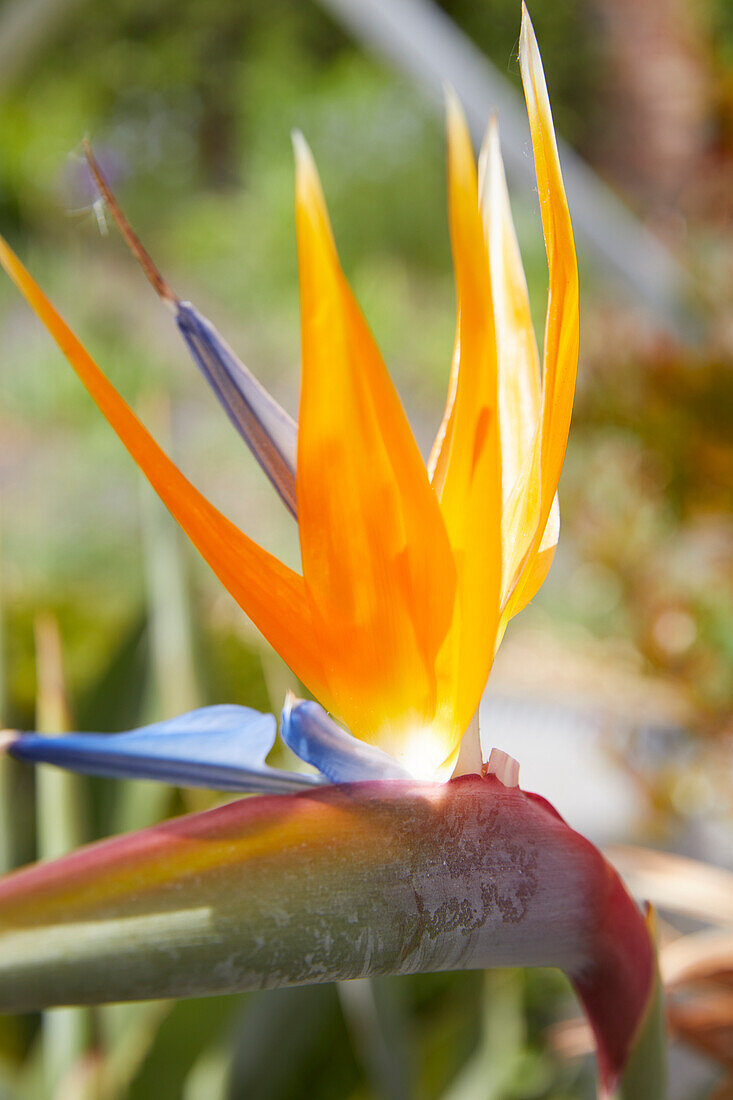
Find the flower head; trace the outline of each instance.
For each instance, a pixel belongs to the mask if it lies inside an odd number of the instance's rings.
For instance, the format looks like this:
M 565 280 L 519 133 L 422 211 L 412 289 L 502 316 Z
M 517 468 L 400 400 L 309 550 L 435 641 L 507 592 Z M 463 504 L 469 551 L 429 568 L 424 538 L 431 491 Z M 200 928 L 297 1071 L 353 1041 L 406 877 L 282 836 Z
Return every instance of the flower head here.
M 341 269 L 316 168 L 303 138 L 296 134 L 296 221 L 301 297 L 302 380 L 298 428 L 266 393 L 191 304 L 179 301 L 132 238 L 202 370 L 298 522 L 303 574 L 295 572 L 258 546 L 215 509 L 165 456 L 5 244 L 0 244 L 0 260 L 54 336 L 93 397 L 155 489 L 234 598 L 303 683 L 355 737 L 394 757 L 400 766 L 421 777 L 448 776 L 454 768 L 462 737 L 475 713 L 507 621 L 536 593 L 549 568 L 558 534 L 556 491 L 567 439 L 578 352 L 578 277 L 573 239 L 541 61 L 529 18 L 524 11 L 520 50 L 521 70 L 530 121 L 549 271 L 549 298 L 541 366 L 531 322 L 527 290 L 512 222 L 495 121 L 489 126 L 477 172 L 465 117 L 452 93 L 447 102 L 449 214 L 458 306 L 457 332 L 447 408 L 428 462 L 425 466 L 379 350 Z
M 624 1096 L 661 1095 L 664 1059 L 654 948 L 645 922 L 610 865 L 541 798 L 518 789 L 516 763 L 495 749 L 482 773 L 444 784 L 414 781 L 450 776 L 508 621 L 532 598 L 547 574 L 558 535 L 557 487 L 567 439 L 578 354 L 578 277 L 573 239 L 539 52 L 525 9 L 520 50 L 548 260 L 550 286 L 542 360 L 536 346 L 495 124 L 489 126 L 477 172 L 466 122 L 454 96 L 448 95 L 448 193 L 458 307 L 457 334 L 446 410 L 426 467 L 374 339 L 341 270 L 315 165 L 302 137 L 296 135 L 296 222 L 301 292 L 302 382 L 298 426 L 263 389 L 200 312 L 172 292 L 125 221 L 92 157 L 91 166 L 128 242 L 173 314 L 192 355 L 299 526 L 303 573 L 294 572 L 258 546 L 213 507 L 164 454 L 2 240 L 0 260 L 45 324 L 143 472 L 233 597 L 337 722 L 317 702 L 286 699 L 280 736 L 319 776 L 282 772 L 265 764 L 277 730 L 274 719 L 241 706 L 215 706 L 119 735 L 71 734 L 59 737 L 0 733 L 0 751 L 100 775 L 137 776 L 263 795 L 110 841 L 5 877 L 0 884 L 0 1009 L 14 1011 L 48 1005 L 210 993 L 396 973 L 521 964 L 561 966 L 571 976 L 597 1038 L 601 1095 L 609 1097 L 623 1076 Z

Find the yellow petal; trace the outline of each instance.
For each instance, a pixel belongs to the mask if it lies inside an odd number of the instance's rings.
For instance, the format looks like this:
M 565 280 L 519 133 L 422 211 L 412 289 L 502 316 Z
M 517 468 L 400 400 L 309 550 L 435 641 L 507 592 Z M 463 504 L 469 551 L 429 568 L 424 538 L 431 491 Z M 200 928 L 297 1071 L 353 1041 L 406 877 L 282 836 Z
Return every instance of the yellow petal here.
M 549 288 L 543 359 L 543 397 L 541 430 L 538 444 L 540 455 L 540 520 L 526 569 L 528 574 L 534 570 L 533 560 L 540 551 L 553 507 L 566 448 L 576 380 L 579 337 L 579 295 L 577 261 L 569 212 L 562 177 L 549 100 L 539 50 L 527 11 L 524 4 L 520 42 L 520 67 L 529 117 L 549 273 Z M 548 539 L 554 529 L 550 524 Z
M 499 619 L 501 584 L 501 462 L 497 410 L 497 365 L 489 264 L 479 209 L 477 180 L 472 146 L 464 116 L 453 94 L 448 97 L 448 175 L 450 222 L 459 313 L 457 349 L 458 361 L 455 396 L 449 411 L 444 443 L 435 469 L 441 473 L 440 496 L 441 506 L 458 567 L 458 592 L 455 618 L 440 663 L 444 693 L 452 699 L 453 712 L 461 730 L 466 728 L 475 711 L 490 671 Z
M 502 471 L 504 498 L 508 497 L 534 444 L 541 404 L 540 361 L 532 322 L 528 292 L 517 238 L 512 217 L 496 119 L 491 119 L 479 159 L 480 202 L 489 255 L 497 348 L 499 408 L 501 431 Z
M 434 721 L 436 702 L 435 660 L 452 618 L 456 568 L 438 502 L 401 405 L 374 340 L 340 268 L 315 164 L 302 137 L 296 138 L 296 218 L 301 296 L 302 380 L 298 433 L 297 492 L 303 571 L 320 634 L 330 637 L 325 658 L 335 709 L 354 734 L 402 757 L 408 739 L 414 755 L 416 732 Z M 425 738 L 426 750 L 438 766 L 453 747 L 452 730 L 437 738 L 435 729 Z
M 531 316 L 527 286 L 512 217 L 496 121 L 491 120 L 481 152 L 479 174 L 482 212 L 489 256 L 496 334 L 503 504 L 502 521 L 502 605 L 506 602 L 518 579 L 534 541 L 540 519 L 540 455 L 537 443 L 541 426 L 540 364 Z
M 554 500 L 545 530 L 538 549 L 530 557 L 523 569 L 517 582 L 508 598 L 503 610 L 502 617 L 503 626 L 501 631 L 502 635 L 508 621 L 528 604 L 534 597 L 546 579 L 553 560 L 560 529 L 560 516 L 557 495 Z
M 0 262 L 60 347 L 95 402 L 163 501 L 232 596 L 302 681 L 323 699 L 328 697 L 316 643 L 303 579 L 257 545 L 212 506 L 190 483 L 159 447 L 59 315 L 7 244 L 0 237 Z

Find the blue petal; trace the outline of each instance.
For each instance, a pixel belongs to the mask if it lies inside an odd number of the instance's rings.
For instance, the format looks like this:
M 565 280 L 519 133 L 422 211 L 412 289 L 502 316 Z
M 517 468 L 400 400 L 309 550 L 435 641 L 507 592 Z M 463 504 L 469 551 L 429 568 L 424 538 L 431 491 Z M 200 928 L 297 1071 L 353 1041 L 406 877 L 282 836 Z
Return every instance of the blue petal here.
M 304 761 L 318 769 L 326 778 L 335 783 L 390 779 L 408 779 L 412 777 L 388 754 L 355 738 L 330 718 L 320 705 L 311 701 L 298 700 L 289 694 L 282 712 L 281 735 L 286 744 Z
M 51 736 L 23 733 L 10 743 L 7 750 L 15 757 L 35 763 L 44 762 L 82 773 L 108 777 L 156 779 L 178 785 L 204 787 L 224 791 L 290 793 L 320 782 L 318 778 L 274 769 L 264 763 L 274 741 L 277 726 L 273 717 L 242 706 L 218 705 L 199 709 L 169 720 L 119 734 L 79 733 Z
M 198 366 L 212 387 L 231 420 L 246 442 L 293 516 L 297 518 L 295 479 L 297 443 L 297 426 L 290 416 L 275 401 L 224 341 L 210 322 L 199 313 L 191 303 L 178 301 L 176 305 L 177 324 Z

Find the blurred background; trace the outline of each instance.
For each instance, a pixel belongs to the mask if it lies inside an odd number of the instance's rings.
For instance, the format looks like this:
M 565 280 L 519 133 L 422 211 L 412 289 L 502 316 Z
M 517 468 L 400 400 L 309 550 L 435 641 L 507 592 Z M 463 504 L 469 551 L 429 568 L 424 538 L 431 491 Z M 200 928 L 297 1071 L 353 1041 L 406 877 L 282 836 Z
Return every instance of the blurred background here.
M 661 906 L 675 1036 L 673 1096 L 733 1096 L 733 519 L 733 9 L 727 0 L 534 0 L 531 12 L 542 50 L 579 244 L 582 345 L 574 423 L 561 488 L 562 536 L 550 578 L 532 605 L 510 626 L 482 707 L 482 737 L 520 759 L 522 784 L 549 797 L 573 825 L 610 849 L 633 889 Z M 297 414 L 299 345 L 290 130 L 303 129 L 319 164 L 343 265 L 375 333 L 425 453 L 441 418 L 456 318 L 447 226 L 441 84 L 455 84 L 477 138 L 496 107 L 537 330 L 542 335 L 548 281 L 517 62 L 520 9 L 516 0 L 272 0 L 105 0 L 5 0 L 0 9 L 0 227 L 88 348 L 194 483 L 249 534 L 293 565 L 298 562 L 297 530 L 192 365 L 173 325 L 97 202 L 80 151 L 88 136 L 133 225 L 175 290 L 204 312 L 290 412 Z M 292 678 L 173 526 L 59 354 L 6 279 L 0 283 L 0 704 L 2 723 L 17 728 L 119 730 L 206 703 L 235 702 L 278 711 Z M 568 984 L 553 971 L 416 977 L 196 1001 L 0 1018 L 0 1097 L 261 1098 L 581 1098 L 593 1096 L 593 1071 Z M 217 799 L 160 787 L 75 779 L 0 763 L 0 865 L 5 868 Z M 727 948 L 699 955 L 712 932 Z M 676 854 L 655 863 L 647 848 Z

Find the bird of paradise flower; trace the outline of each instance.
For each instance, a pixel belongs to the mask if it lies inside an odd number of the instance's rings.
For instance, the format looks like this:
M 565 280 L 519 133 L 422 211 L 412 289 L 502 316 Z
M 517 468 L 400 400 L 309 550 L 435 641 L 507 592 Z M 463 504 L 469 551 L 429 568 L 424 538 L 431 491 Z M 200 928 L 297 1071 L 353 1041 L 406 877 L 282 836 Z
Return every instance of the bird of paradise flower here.
M 125 236 L 173 314 L 194 358 L 298 524 L 303 574 L 291 570 L 248 538 L 201 495 L 160 449 L 3 241 L 0 261 L 60 346 L 103 414 L 212 569 L 266 638 L 320 703 L 287 699 L 281 736 L 320 776 L 282 772 L 264 763 L 275 736 L 275 719 L 238 706 L 211 707 L 126 734 L 11 735 L 6 746 L 15 756 L 103 775 L 152 777 L 222 789 L 276 793 L 279 798 L 249 801 L 68 856 L 57 869 L 31 868 L 0 883 L 0 931 L 9 930 L 18 971 L 4 976 L 10 1007 L 132 996 L 158 996 L 385 972 L 516 962 L 561 965 L 571 973 L 597 1034 L 602 1085 L 610 1090 L 629 1061 L 655 995 L 653 953 L 645 923 L 607 863 L 542 801 L 517 789 L 517 764 L 497 749 L 483 762 L 478 734 L 478 705 L 507 622 L 532 599 L 548 573 L 559 532 L 557 489 L 568 436 L 578 356 L 578 274 L 573 237 L 539 50 L 524 8 L 519 61 L 530 123 L 549 272 L 549 294 L 542 361 L 538 354 L 495 124 L 490 123 L 476 170 L 470 136 L 457 99 L 447 94 L 449 216 L 458 303 L 457 333 L 446 410 L 426 467 L 375 342 L 341 270 L 315 165 L 304 139 L 296 133 L 296 224 L 301 295 L 302 384 L 297 427 L 195 308 L 175 295 L 129 228 L 90 153 L 91 167 Z M 296 896 L 310 867 L 328 904 L 328 946 L 305 952 L 302 927 L 294 940 L 265 922 L 274 945 L 235 964 L 222 947 L 186 955 L 175 973 L 147 955 L 155 932 L 138 933 L 136 960 L 110 987 L 66 967 L 30 980 L 21 936 L 51 921 L 66 925 L 66 951 L 79 921 L 150 918 L 133 886 L 142 874 L 146 904 L 184 877 L 190 914 L 211 905 L 244 859 L 260 909 L 282 904 L 323 924 L 323 911 Z M 364 904 L 364 875 L 381 882 L 378 916 Z M 292 846 L 307 847 L 301 876 L 292 879 Z M 424 860 L 439 889 L 426 892 Z M 397 941 L 381 933 L 395 919 Z M 206 938 L 193 916 L 195 943 Z M 364 923 L 366 939 L 349 928 Z
M 199 364 L 299 524 L 302 577 L 257 546 L 202 498 L 160 451 L 5 245 L 0 259 L 54 335 L 90 392 L 155 488 L 232 595 L 312 694 L 356 737 L 389 753 L 406 771 L 426 777 L 450 775 L 485 686 L 498 643 L 509 619 L 533 597 L 548 572 L 559 530 L 556 493 L 569 427 L 578 352 L 578 279 L 573 238 L 541 63 L 529 22 L 525 20 L 521 56 L 548 256 L 550 288 L 542 372 L 531 322 L 527 290 L 512 222 L 495 121 L 489 127 L 477 175 L 466 121 L 454 96 L 448 97 L 448 163 L 450 222 L 459 309 L 455 352 L 446 411 L 426 468 L 385 365 L 339 265 L 316 168 L 302 136 L 295 134 L 297 235 L 301 290 L 302 382 L 298 427 L 257 384 L 205 319 L 156 277 Z

